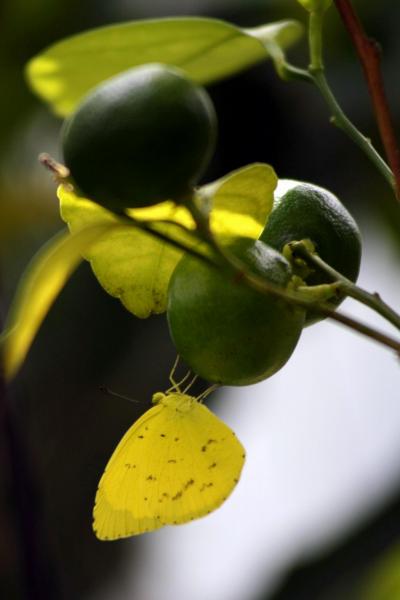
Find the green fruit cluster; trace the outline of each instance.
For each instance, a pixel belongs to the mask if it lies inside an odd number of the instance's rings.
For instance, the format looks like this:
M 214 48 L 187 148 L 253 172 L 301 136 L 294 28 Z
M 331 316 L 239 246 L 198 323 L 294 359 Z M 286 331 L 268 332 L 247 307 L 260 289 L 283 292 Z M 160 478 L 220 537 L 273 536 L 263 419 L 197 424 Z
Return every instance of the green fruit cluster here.
M 169 199 L 179 202 L 192 195 L 193 189 L 210 161 L 215 146 L 217 125 L 213 105 L 205 89 L 188 79 L 183 72 L 173 67 L 159 64 L 151 64 L 131 69 L 104 82 L 88 94 L 71 117 L 65 122 L 62 141 L 64 160 L 70 171 L 72 179 L 80 193 L 108 208 L 118 212 L 127 208 L 148 206 Z
M 206 91 L 191 81 L 179 69 L 159 64 L 151 64 L 129 70 L 105 82 L 89 93 L 65 124 L 63 132 L 63 152 L 73 183 L 81 193 L 115 212 L 123 212 L 126 208 L 148 206 L 167 199 L 182 202 L 193 196 L 193 190 L 211 158 L 216 138 L 216 118 L 212 103 Z M 289 303 L 274 295 L 265 295 L 251 288 L 228 270 L 218 269 L 187 253 L 176 268 L 169 285 L 167 316 L 171 335 L 178 352 L 195 373 L 212 382 L 231 385 L 245 385 L 261 381 L 278 371 L 288 360 L 297 344 L 303 327 L 319 319 L 293 303 Z M 228 244 L 225 250 L 241 261 L 250 272 L 283 289 L 293 285 L 293 265 L 282 255 L 285 245 L 293 241 L 310 240 L 321 258 L 352 281 L 356 280 L 360 266 L 361 242 L 358 228 L 354 220 L 337 198 L 325 189 L 307 183 L 281 180 L 286 191 L 277 193 L 275 204 L 259 240 L 241 238 Z M 309 268 L 305 275 L 305 284 L 312 286 L 331 282 L 325 272 Z M 342 298 L 335 298 L 332 304 L 338 304 Z
M 167 316 L 171 335 L 178 352 L 195 373 L 212 382 L 234 385 L 244 385 L 258 382 L 277 372 L 289 359 L 299 339 L 303 326 L 318 321 L 321 317 L 289 304 L 273 296 L 262 295 L 192 257 L 186 255 L 178 265 L 170 282 Z M 292 268 L 281 253 L 285 245 L 292 241 L 311 240 L 323 260 L 355 282 L 359 271 L 361 254 L 361 237 L 355 221 L 336 197 L 326 190 L 314 185 L 292 181 L 281 181 L 286 193 L 279 194 L 259 241 L 241 239 L 228 249 L 244 262 L 252 272 L 284 288 L 291 282 Z M 305 282 L 308 286 L 331 282 L 325 272 L 310 271 Z M 342 298 L 334 298 L 332 305 L 338 304 Z

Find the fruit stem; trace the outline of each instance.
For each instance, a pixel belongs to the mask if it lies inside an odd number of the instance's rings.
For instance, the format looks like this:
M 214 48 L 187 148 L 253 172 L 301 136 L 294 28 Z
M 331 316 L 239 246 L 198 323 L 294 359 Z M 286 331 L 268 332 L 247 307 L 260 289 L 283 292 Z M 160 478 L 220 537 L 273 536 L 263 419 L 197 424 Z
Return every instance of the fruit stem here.
M 157 221 L 146 223 L 135 219 L 129 215 L 116 213 L 117 217 L 131 226 L 138 228 L 175 247 L 181 251 L 185 251 L 209 264 L 212 268 L 221 268 L 224 264 L 231 270 L 233 278 L 239 283 L 243 283 L 265 295 L 272 295 L 291 304 L 330 318 L 370 338 L 395 351 L 400 357 L 400 342 L 346 315 L 336 312 L 328 304 L 318 303 L 295 292 L 280 287 L 253 274 L 247 270 L 247 266 L 241 261 L 226 251 L 217 241 L 210 228 L 208 214 L 200 209 L 193 194 L 186 202 L 186 206 L 191 213 L 196 223 L 198 231 L 198 239 L 208 242 L 210 246 L 223 261 L 222 265 L 209 256 L 201 253 L 194 247 L 187 246 L 178 240 L 174 239 L 152 227 Z M 196 234 L 182 226 L 189 233 Z
M 338 283 L 338 288 L 341 292 L 367 306 L 379 314 L 393 325 L 400 330 L 400 315 L 396 312 L 382 300 L 379 294 L 375 293 L 371 293 L 359 287 L 328 264 L 317 254 L 310 252 L 304 243 L 300 241 L 291 243 L 290 247 L 294 254 L 298 255 L 314 266 L 323 271 Z
M 265 295 L 272 295 L 291 304 L 330 318 L 380 343 L 393 350 L 400 356 L 400 341 L 399 341 L 344 314 L 336 311 L 326 303 L 318 303 L 298 293 L 280 287 L 254 274 L 248 270 L 247 265 L 227 251 L 219 243 L 210 229 L 208 214 L 200 208 L 194 195 L 185 204 L 190 211 L 200 231 L 215 252 L 221 257 L 223 261 L 232 271 L 234 279 L 239 283 L 246 284 L 257 291 Z M 218 268 L 217 264 L 213 263 L 214 268 Z
M 245 283 L 254 289 L 266 295 L 270 294 L 280 298 L 285 301 L 296 306 L 299 306 L 309 311 L 313 311 L 332 319 L 394 350 L 399 357 L 400 355 L 400 340 L 397 340 L 346 315 L 333 310 L 330 306 L 324 303 L 317 303 L 307 298 L 302 297 L 300 293 L 289 292 L 287 289 L 283 289 L 268 282 L 246 270 L 246 266 L 240 261 L 224 252 L 223 257 L 236 272 L 236 280 Z

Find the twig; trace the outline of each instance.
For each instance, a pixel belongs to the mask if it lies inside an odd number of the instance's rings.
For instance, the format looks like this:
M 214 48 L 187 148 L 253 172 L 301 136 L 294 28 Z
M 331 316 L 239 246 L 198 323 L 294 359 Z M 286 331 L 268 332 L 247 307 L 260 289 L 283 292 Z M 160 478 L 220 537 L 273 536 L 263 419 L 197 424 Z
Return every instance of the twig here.
M 139 220 L 125 213 L 115 213 L 117 217 L 128 225 L 132 226 L 152 235 L 160 241 L 168 244 L 180 251 L 184 251 L 197 258 L 199 258 L 213 267 L 218 267 L 218 264 L 210 257 L 203 253 L 195 247 L 190 246 L 180 241 L 170 237 L 166 234 L 159 230 L 154 226 L 158 224 L 168 224 L 173 225 L 191 235 L 200 242 L 202 238 L 198 237 L 196 231 L 191 231 L 183 225 L 172 221 L 162 220 L 156 220 L 147 222 Z
M 381 138 L 389 164 L 393 172 L 396 183 L 395 187 L 396 197 L 400 202 L 400 154 L 391 116 L 381 69 L 381 51 L 376 41 L 368 37 L 359 18 L 352 5 L 351 0 L 335 0 L 335 5 L 350 36 L 354 45 L 364 72 L 372 102 Z
M 315 71 L 312 74 L 314 82 L 332 113 L 331 122 L 340 129 L 362 150 L 384 177 L 393 190 L 395 188 L 395 181 L 392 171 L 371 143 L 371 140 L 364 136 L 350 120 L 344 112 L 337 101 L 328 83 L 323 68 Z
M 209 222 L 208 217 L 204 215 L 197 205 L 194 197 L 187 202 L 187 207 L 191 212 L 194 219 L 205 238 L 231 269 L 235 275 L 235 279 L 240 282 L 248 285 L 257 291 L 264 294 L 270 294 L 288 303 L 325 316 L 342 324 L 370 338 L 395 351 L 398 357 L 400 357 L 400 340 L 395 339 L 342 313 L 338 313 L 335 309 L 325 303 L 316 303 L 307 298 L 307 300 L 302 297 L 301 292 L 293 292 L 287 289 L 282 288 L 249 271 L 247 265 L 219 244 L 209 227 Z
M 182 250 L 202 260 L 214 268 L 221 268 L 224 264 L 230 268 L 235 279 L 248 285 L 263 294 L 270 294 L 289 303 L 331 318 L 357 331 L 395 351 L 400 357 L 400 342 L 346 315 L 338 313 L 328 304 L 317 303 L 309 298 L 304 297 L 301 293 L 285 289 L 248 271 L 248 266 L 221 246 L 210 230 L 209 215 L 203 212 L 197 204 L 197 200 L 202 200 L 200 192 L 194 192 L 192 196 L 186 199 L 185 205 L 192 215 L 197 228 L 193 231 L 187 229 L 180 224 L 176 224 L 182 230 L 186 231 L 199 241 L 202 240 L 208 243 L 215 252 L 214 256 L 205 255 L 197 248 L 172 238 L 167 234 L 157 229 L 157 221 L 149 222 L 140 221 L 124 212 L 115 212 L 115 216 L 126 224 L 146 232 L 182 251 Z M 222 264 L 214 259 L 222 258 Z M 158 224 L 167 224 L 160 220 Z M 46 156 L 46 164 L 50 162 Z
M 376 293 L 371 293 L 361 288 L 330 266 L 317 254 L 311 253 L 302 241 L 289 244 L 294 254 L 299 255 L 308 262 L 324 272 L 335 281 L 339 283 L 338 289 L 348 296 L 367 306 L 379 314 L 395 327 L 400 330 L 400 315 L 381 299 L 380 295 Z

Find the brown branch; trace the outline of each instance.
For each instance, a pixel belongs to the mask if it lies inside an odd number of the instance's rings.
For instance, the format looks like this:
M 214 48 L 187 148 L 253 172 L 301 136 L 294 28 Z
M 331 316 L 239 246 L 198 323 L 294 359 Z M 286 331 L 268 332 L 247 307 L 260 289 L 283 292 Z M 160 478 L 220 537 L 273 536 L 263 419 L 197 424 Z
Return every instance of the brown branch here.
M 334 0 L 336 7 L 351 38 L 356 50 L 364 72 L 372 102 L 381 138 L 389 164 L 393 172 L 395 183 L 395 190 L 397 198 L 400 202 L 400 154 L 391 116 L 381 69 L 381 51 L 377 42 L 368 37 L 359 18 L 352 5 L 350 0 Z

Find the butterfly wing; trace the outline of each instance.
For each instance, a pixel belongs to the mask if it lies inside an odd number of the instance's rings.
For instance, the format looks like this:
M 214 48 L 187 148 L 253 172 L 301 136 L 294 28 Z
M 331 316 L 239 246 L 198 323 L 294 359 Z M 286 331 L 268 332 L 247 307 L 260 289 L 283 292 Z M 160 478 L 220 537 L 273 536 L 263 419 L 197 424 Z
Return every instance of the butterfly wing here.
M 244 461 L 244 449 L 232 430 L 204 406 L 188 396 L 189 401 L 182 411 L 176 394 L 171 394 L 167 401 L 150 409 L 126 433 L 114 453 L 99 484 L 94 512 L 94 529 L 99 539 L 114 539 L 151 531 L 168 524 L 181 524 L 208 514 L 222 504 L 234 488 L 239 478 Z
M 169 440 L 162 438 L 166 443 L 161 481 L 157 492 L 160 518 L 163 524 L 181 524 L 208 514 L 220 506 L 232 492 L 240 476 L 245 457 L 245 451 L 233 431 L 206 407 L 193 399 L 191 410 L 182 413 L 171 407 L 169 418 L 172 425 Z
M 109 461 L 99 483 L 93 513 L 93 528 L 97 537 L 102 540 L 112 540 L 137 534 L 156 529 L 162 526 L 155 518 L 151 516 L 151 511 L 145 511 L 145 496 L 143 479 L 148 458 L 152 454 L 151 439 L 147 434 L 151 423 L 163 409 L 163 405 L 156 405 L 146 412 L 133 424 L 120 441 Z

